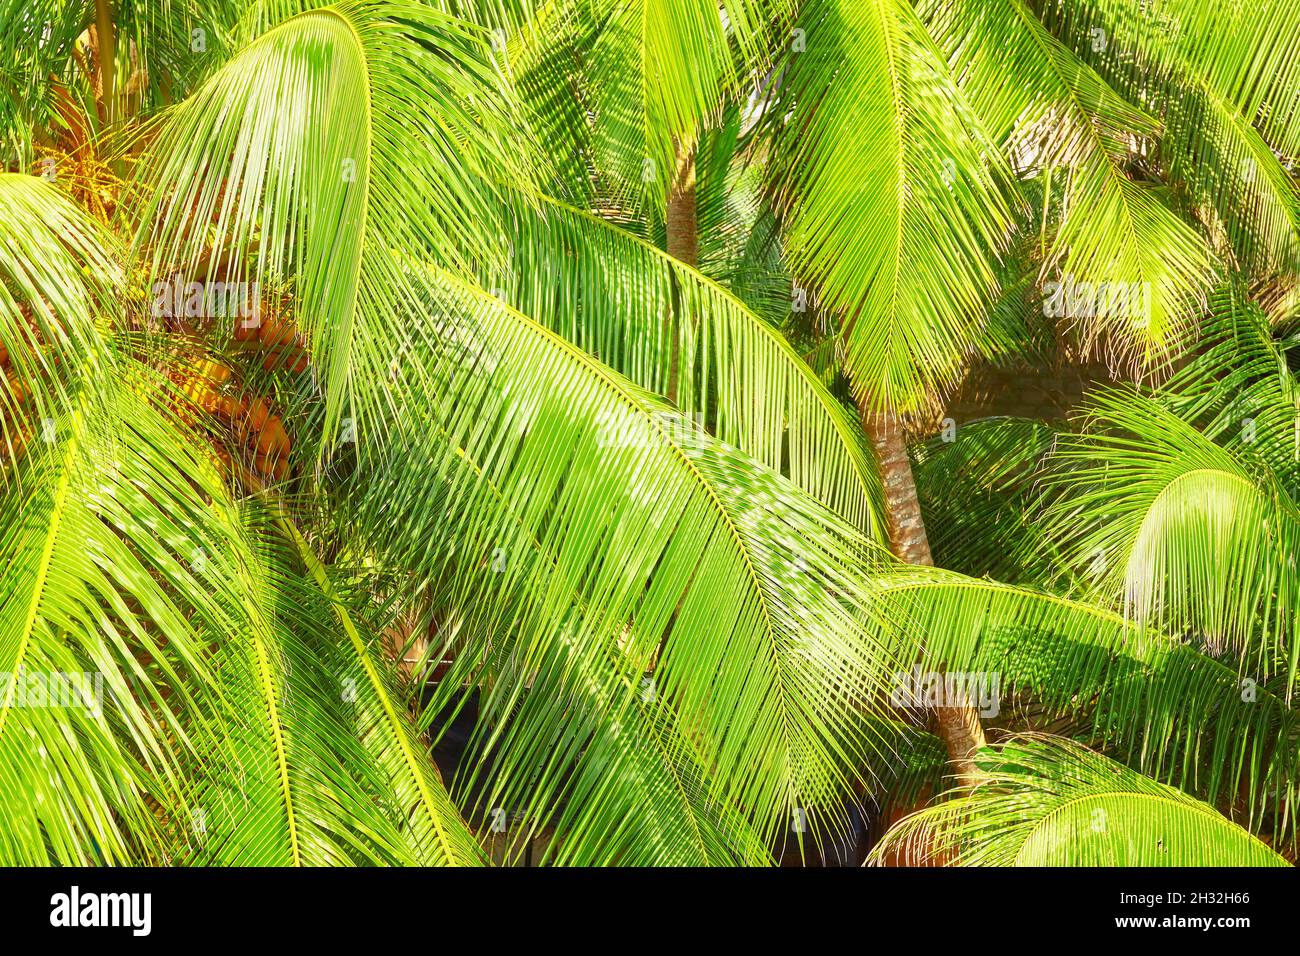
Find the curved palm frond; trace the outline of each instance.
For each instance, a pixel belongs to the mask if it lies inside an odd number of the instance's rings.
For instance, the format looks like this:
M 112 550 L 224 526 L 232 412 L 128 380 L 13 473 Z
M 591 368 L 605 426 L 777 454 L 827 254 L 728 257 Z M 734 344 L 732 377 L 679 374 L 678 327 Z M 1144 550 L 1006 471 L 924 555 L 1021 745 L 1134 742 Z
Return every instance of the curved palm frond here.
M 1300 492 L 1300 438 L 1295 427 L 1300 414 L 1300 385 L 1291 369 L 1289 354 L 1296 341 L 1280 339 L 1268 316 L 1239 286 L 1231 284 L 1220 289 L 1211 300 L 1211 311 L 1204 324 L 1201 347 L 1157 394 L 1181 418 L 1194 423 L 1206 437 L 1232 451 L 1241 460 L 1268 471 L 1294 500 Z
M 319 645 L 331 650 L 337 671 L 330 675 L 322 666 L 320 648 L 313 648 L 314 664 L 323 679 L 311 684 L 332 691 L 338 700 L 354 706 L 352 738 L 368 757 L 387 816 L 395 823 L 411 859 L 424 865 L 478 864 L 484 855 L 447 794 L 424 743 L 417 735 L 404 695 L 399 691 L 388 663 L 377 653 L 377 640 L 354 615 L 329 571 L 282 508 L 277 506 L 276 527 L 292 545 L 293 553 L 305 572 L 299 583 L 297 599 L 291 594 L 285 603 L 301 609 L 315 604 L 322 612 L 314 620 L 334 620 L 342 629 L 347 642 L 327 638 L 332 629 L 318 631 Z M 309 624 L 300 617 L 286 622 L 281 618 L 286 635 L 299 639 Z M 361 829 L 356 822 L 367 817 L 353 810 L 343 816 L 351 826 Z M 374 833 L 366 833 L 366 839 L 375 840 Z
M 994 417 L 960 424 L 952 442 L 941 435 L 920 446 L 915 467 L 918 490 L 936 565 L 976 576 L 989 576 L 1004 582 L 1044 585 L 1056 575 L 1059 558 L 1055 544 L 1032 516 L 1039 466 L 1056 441 L 1061 426 L 1032 419 Z
M 974 343 L 972 331 L 995 289 L 994 266 L 1009 237 L 1011 219 L 1005 163 L 950 75 L 947 66 L 910 4 L 891 0 L 816 0 L 803 6 L 798 29 L 805 32 L 803 48 L 791 53 L 781 89 L 767 116 L 780 118 L 770 168 L 774 193 L 786 227 L 786 245 L 793 271 L 812 285 L 829 308 L 844 315 L 844 363 L 859 400 L 875 409 L 910 409 L 955 379 Z
M 499 658 L 484 708 L 497 735 L 524 695 L 540 695 L 534 725 L 518 732 L 519 747 L 546 738 L 571 759 L 583 751 L 557 701 L 589 695 L 615 716 L 635 705 L 643 678 L 652 671 L 660 706 L 672 708 L 695 762 L 709 769 L 710 796 L 747 816 L 765 843 L 801 808 L 811 819 L 847 796 L 851 780 L 872 762 L 873 745 L 862 724 L 893 660 L 898 637 L 881 625 L 867 633 L 863 569 L 880 558 L 860 532 L 768 469 L 704 433 L 670 407 L 485 291 L 434 270 L 405 305 L 413 317 L 395 343 L 393 323 L 365 331 L 390 344 L 363 349 L 368 356 L 402 351 L 411 359 L 395 380 L 376 368 L 392 387 L 396 441 L 386 450 L 397 470 L 373 452 L 370 458 L 388 481 L 353 503 L 357 521 L 386 559 L 413 571 L 460 617 L 469 661 Z M 568 682 L 588 674 L 582 696 L 566 690 Z
M 1300 144 L 1300 118 L 1295 110 L 1300 101 L 1300 74 L 1290 50 L 1300 22 L 1294 6 L 1280 0 L 1237 3 L 1232 0 L 1158 0 L 1149 4 L 1136 0 L 1075 0 L 1059 5 L 1035 1 L 1045 21 L 1065 35 L 1084 37 L 1080 50 L 1104 65 L 1126 89 L 1135 89 L 1144 75 L 1149 96 L 1172 96 L 1173 85 L 1161 89 L 1161 80 L 1190 74 L 1198 76 L 1248 122 L 1257 123 L 1265 138 L 1284 154 L 1295 155 Z M 1103 30 L 1103 42 L 1093 42 L 1099 37 L 1095 30 Z
M 1257 129 L 1211 86 L 1204 84 L 1184 90 L 1181 96 L 1171 101 L 1167 113 L 1167 132 L 1160 149 L 1168 158 L 1170 175 L 1186 183 L 1204 210 L 1212 208 L 1222 226 L 1234 257 L 1253 275 L 1268 276 L 1293 273 L 1300 264 L 1300 197 L 1292 176 Z
M 1077 0 L 1065 5 L 1035 3 L 1044 22 L 1131 102 L 1144 104 L 1163 121 L 1166 131 L 1158 150 L 1171 175 L 1184 181 L 1201 216 L 1225 234 L 1231 254 L 1258 275 L 1294 269 L 1298 226 L 1296 189 L 1279 158 L 1294 155 L 1300 125 L 1295 108 L 1298 75 L 1287 48 L 1296 28 L 1295 9 L 1274 0 L 1246 5 L 1220 0 L 1205 3 L 1170 0 L 1145 5 L 1131 0 Z
M 141 381 L 124 377 L 118 387 L 83 394 L 67 413 L 49 420 L 45 453 L 24 455 L 16 466 L 17 477 L 0 499 L 3 559 L 0 581 L 0 665 L 9 683 L 0 723 L 7 793 L 29 795 L 13 802 L 0 829 L 0 856 L 14 864 L 125 862 L 166 844 L 154 807 L 170 818 L 185 818 L 184 768 L 189 758 L 223 734 L 221 699 L 209 643 L 240 641 L 238 578 L 227 563 L 242 554 L 234 515 L 221 505 L 220 477 L 178 426 L 132 391 Z M 62 675 L 93 682 L 99 701 L 13 703 L 23 681 L 55 682 Z
M 385 314 L 401 275 L 386 270 L 389 257 L 371 254 L 376 247 L 418 250 L 459 269 L 496 257 L 501 224 L 493 180 L 514 170 L 524 180 L 508 94 L 491 63 L 487 32 L 430 7 L 401 0 L 357 0 L 292 15 L 262 33 L 163 121 L 141 176 L 152 189 L 138 217 L 137 240 L 154 279 L 207 275 L 211 263 L 224 264 L 219 280 L 270 285 L 290 281 L 327 399 L 325 433 L 334 437 L 344 408 L 351 404 L 358 419 L 373 413 L 368 383 L 352 371 L 356 313 Z
M 446 860 L 422 851 L 419 842 L 408 837 L 406 795 L 372 763 L 362 744 L 351 712 L 357 709 L 356 658 L 341 653 L 329 625 L 337 622 L 320 593 L 291 570 L 294 554 L 264 529 L 247 528 L 246 533 L 257 536 L 258 565 L 245 569 L 243 598 L 247 616 L 245 639 L 219 648 L 217 661 L 231 712 L 241 716 L 218 746 L 200 755 L 190 773 L 193 825 L 177 828 L 176 858 L 187 865 L 276 866 L 442 863 Z
M 1300 581 L 1300 390 L 1287 323 L 1300 247 L 1294 161 L 1300 139 L 1296 12 L 1281 0 L 480 0 L 0 1 L 0 148 L 59 157 L 57 182 L 0 173 L 0 778 L 0 863 L 78 865 L 456 865 L 529 857 L 560 865 L 754 865 L 841 853 L 871 800 L 891 814 L 948 788 L 943 741 L 917 728 L 919 712 L 955 705 L 1009 728 L 1051 729 L 1079 742 L 1027 737 L 982 754 L 983 783 L 903 822 L 877 852 L 964 863 L 1279 863 L 1300 845 Z M 1078 435 L 1050 424 L 987 419 L 919 451 L 919 493 L 940 561 L 1051 591 L 899 563 L 873 540 L 884 498 L 853 414 L 931 412 L 972 361 L 1071 361 L 1069 326 L 1131 366 L 1160 364 L 1160 387 L 1107 389 L 1089 400 Z M 220 328 L 227 314 L 144 314 L 140 302 L 190 283 L 249 286 L 273 329 Z M 1200 342 L 1169 360 L 1199 317 Z M 698 269 L 655 248 L 666 235 Z M 280 347 L 301 328 L 311 355 Z
M 1062 190 L 1063 216 L 1043 263 L 1042 279 L 1056 272 L 1057 281 L 1047 287 L 1044 313 L 1080 326 L 1086 342 L 1104 343 L 1108 350 L 1145 368 L 1167 358 L 1186 335 L 1211 279 L 1212 262 L 1206 242 L 1170 208 L 1158 187 L 1134 181 L 1127 172 L 1137 142 L 1155 138 L 1159 123 L 1123 99 L 1096 73 L 1050 33 L 1022 0 L 995 0 L 987 3 L 964 0 L 929 0 L 919 11 L 949 58 L 974 108 L 1004 141 L 1015 165 L 1040 169 L 1049 177 L 1055 167 L 1066 167 L 1065 177 L 1047 187 Z
M 112 258 L 112 241 L 98 226 L 52 186 L 37 177 L 0 172 L 0 298 L 0 358 L 11 368 L 0 383 L 0 410 L 5 450 L 11 457 L 16 447 L 28 445 L 38 425 L 70 410 L 78 384 L 89 386 L 104 374 L 111 358 L 98 325 L 111 316 L 122 272 Z
M 1103 393 L 1089 404 L 1094 428 L 1084 436 L 1061 439 L 1053 456 L 1046 481 L 1058 494 L 1046 517 L 1052 538 L 1072 556 L 1073 563 L 1092 578 L 1101 596 L 1118 602 L 1140 622 L 1158 622 L 1176 633 L 1186 633 L 1217 655 L 1231 650 L 1248 670 L 1265 678 L 1283 674 L 1289 687 L 1295 680 L 1298 586 L 1293 558 L 1300 540 L 1300 509 L 1269 474 L 1258 474 L 1234 453 L 1216 444 L 1155 399 L 1123 390 Z
M 792 0 L 724 0 L 718 6 L 678 0 L 557 0 L 533 23 L 521 41 L 517 61 L 523 89 L 543 141 L 562 144 L 561 162 L 572 168 L 566 179 L 576 202 L 586 202 L 595 187 L 613 207 L 642 210 L 651 218 L 660 216 L 677 171 L 678 147 L 693 148 L 703 124 L 720 114 L 724 101 L 742 93 L 745 83 L 770 68 L 778 38 L 784 38 L 796 5 Z M 583 162 L 573 170 L 570 154 Z M 596 183 L 581 181 L 592 173 Z
M 1070 742 L 1027 734 L 980 755 L 979 762 L 988 779 L 963 796 L 913 814 L 894 827 L 872 853 L 873 863 L 892 851 L 918 863 L 942 857 L 951 866 L 1288 866 L 1285 859 L 1207 805 Z
M 766 186 L 761 161 L 750 146 L 757 136 L 746 111 L 732 105 L 725 110 L 719 124 L 702 132 L 696 152 L 696 205 L 699 270 L 731 291 L 750 310 L 776 328 L 788 330 L 794 320 L 814 317 L 810 303 L 801 301 L 798 287 L 786 264 L 779 224 L 767 201 Z
M 544 197 L 538 215 L 518 215 L 512 234 L 512 270 L 507 277 L 487 280 L 512 304 L 651 391 L 667 395 L 675 371 L 677 407 L 714 435 L 775 470 L 867 532 L 878 526 L 879 480 L 858 425 L 783 337 L 726 289 L 648 243 L 589 213 Z M 680 317 L 666 324 L 665 316 Z
M 1142 628 L 1100 605 L 934 569 L 909 567 L 875 577 L 876 608 L 881 617 L 918 636 L 925 651 L 919 662 L 935 674 L 945 671 L 979 681 L 992 710 L 1024 694 L 1142 772 L 1227 805 L 1255 831 L 1267 830 L 1294 845 L 1300 792 L 1294 784 L 1300 759 L 1300 723 L 1288 702 L 1266 682 L 1243 679 L 1236 661 L 1224 664 L 1151 628 Z M 905 688 L 907 674 L 895 676 Z

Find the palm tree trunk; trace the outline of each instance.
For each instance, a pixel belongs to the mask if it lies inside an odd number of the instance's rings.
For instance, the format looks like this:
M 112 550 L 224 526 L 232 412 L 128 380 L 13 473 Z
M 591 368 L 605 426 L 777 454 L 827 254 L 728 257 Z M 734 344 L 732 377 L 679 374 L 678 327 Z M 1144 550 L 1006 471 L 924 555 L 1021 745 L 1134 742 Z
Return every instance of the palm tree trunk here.
M 111 124 L 116 118 L 115 95 L 115 30 L 112 14 L 110 0 L 96 0 L 96 28 L 97 52 L 103 102 L 107 121 Z
M 676 163 L 665 209 L 666 251 L 674 258 L 693 267 L 698 263 L 695 145 L 685 146 L 679 142 L 677 146 Z M 667 332 L 671 350 L 667 396 L 675 405 L 677 398 L 677 388 L 680 335 L 675 323 L 686 318 L 669 314 Z
M 694 145 L 686 146 L 678 144 L 676 166 L 667 201 L 665 216 L 668 253 L 680 261 L 695 267 L 698 257 L 698 242 L 696 212 L 696 170 Z
M 872 442 L 881 468 L 889 539 L 893 554 L 910 564 L 934 566 L 901 422 L 894 413 L 872 414 L 864 405 L 859 407 L 863 425 Z M 938 734 L 945 744 L 951 769 L 963 785 L 970 785 L 980 779 L 973 758 L 976 750 L 985 745 L 986 741 L 978 713 L 971 705 L 939 707 L 934 711 Z

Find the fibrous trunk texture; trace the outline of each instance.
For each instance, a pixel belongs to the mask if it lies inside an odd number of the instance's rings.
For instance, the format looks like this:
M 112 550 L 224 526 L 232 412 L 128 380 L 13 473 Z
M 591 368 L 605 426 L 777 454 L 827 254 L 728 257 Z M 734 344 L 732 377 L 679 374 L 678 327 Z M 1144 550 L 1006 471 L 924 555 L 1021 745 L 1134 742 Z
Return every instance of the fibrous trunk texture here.
M 887 528 L 891 549 L 896 556 L 910 564 L 934 566 L 901 421 L 895 414 L 871 412 L 864 407 L 861 415 L 864 428 L 871 440 L 879 462 L 884 489 Z M 937 708 L 934 713 L 938 733 L 946 747 L 951 769 L 962 785 L 972 785 L 980 779 L 974 761 L 974 753 L 987 743 L 978 714 L 971 705 L 955 706 L 949 701 L 947 706 Z

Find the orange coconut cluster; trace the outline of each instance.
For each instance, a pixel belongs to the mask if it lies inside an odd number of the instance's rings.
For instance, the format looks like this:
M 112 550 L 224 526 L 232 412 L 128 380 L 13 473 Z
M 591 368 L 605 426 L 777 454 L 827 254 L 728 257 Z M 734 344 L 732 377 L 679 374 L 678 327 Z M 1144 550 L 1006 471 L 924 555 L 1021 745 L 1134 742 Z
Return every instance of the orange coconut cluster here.
M 288 469 L 291 442 L 282 419 L 266 396 L 232 394 L 234 374 L 228 366 L 216 360 L 206 360 L 196 367 L 171 375 L 188 397 L 225 426 L 231 437 L 245 448 L 254 471 L 265 480 L 282 480 Z M 264 351 L 263 366 L 268 371 L 283 367 L 299 374 L 308 368 L 308 357 L 295 325 L 291 320 L 268 320 L 253 328 L 237 328 L 235 341 L 254 344 Z M 215 453 L 226 469 L 232 464 L 229 450 L 218 445 Z

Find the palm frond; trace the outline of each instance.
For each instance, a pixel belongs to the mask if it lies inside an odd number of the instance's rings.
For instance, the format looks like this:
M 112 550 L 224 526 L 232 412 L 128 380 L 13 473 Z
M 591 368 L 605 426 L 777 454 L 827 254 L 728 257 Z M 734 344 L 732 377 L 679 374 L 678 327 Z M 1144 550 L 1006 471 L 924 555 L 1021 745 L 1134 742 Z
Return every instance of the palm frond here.
M 1213 211 L 1223 226 L 1232 254 L 1249 273 L 1263 277 L 1293 272 L 1300 263 L 1300 198 L 1291 175 L 1256 128 L 1208 84 L 1192 85 L 1168 109 L 1168 132 L 1161 144 L 1161 151 L 1168 159 L 1170 174 L 1186 183 L 1199 203 Z
M 916 479 L 930 542 L 937 565 L 975 576 L 986 576 L 1010 583 L 1047 584 L 1057 567 L 1054 544 L 1031 515 L 1038 496 L 1036 486 L 1041 461 L 1056 441 L 1059 426 L 1031 419 L 996 417 L 957 424 L 951 442 L 942 433 L 920 447 L 915 464 Z
M 804 5 L 799 22 L 805 49 L 791 53 L 781 89 L 767 116 L 780 119 L 771 165 L 773 189 L 785 223 L 787 251 L 794 272 L 814 287 L 827 307 L 844 315 L 844 362 L 857 396 L 873 408 L 911 409 L 936 389 L 951 384 L 972 348 L 972 329 L 995 290 L 994 265 L 1009 236 L 1011 211 L 1006 192 L 1006 167 L 910 4 L 891 0 L 820 0 Z
M 508 276 L 485 281 L 521 310 L 649 390 L 667 395 L 674 372 L 678 408 L 712 433 L 770 468 L 787 474 L 796 484 L 870 534 L 882 493 L 859 426 L 782 336 L 724 288 L 650 244 L 592 215 L 550 199 L 542 199 L 539 213 L 518 215 L 512 232 L 513 266 Z
M 322 681 L 323 686 L 333 686 L 341 700 L 356 705 L 354 733 L 375 766 L 389 814 L 395 819 L 414 860 L 424 865 L 473 864 L 482 862 L 482 850 L 464 824 L 444 788 L 422 738 L 418 737 L 407 703 L 399 693 L 388 664 L 379 654 L 375 635 L 365 635 L 322 561 L 281 508 L 275 521 L 282 534 L 290 540 L 311 584 L 318 590 L 317 596 L 343 630 L 346 640 L 336 658 L 347 668 L 336 675 L 336 681 Z M 347 818 L 355 825 L 356 814 Z
M 1082 48 L 1132 89 L 1145 84 L 1149 98 L 1173 96 L 1173 85 L 1161 89 L 1161 80 L 1197 75 L 1247 121 L 1257 125 L 1268 141 L 1283 154 L 1294 155 L 1300 150 L 1300 74 L 1290 50 L 1299 24 L 1295 7 L 1281 0 L 1236 3 L 1231 0 L 1158 0 L 1149 4 L 1136 0 L 1076 0 L 1060 5 L 1037 2 L 1046 21 L 1063 34 L 1084 37 Z
M 702 126 L 720 113 L 724 101 L 737 99 L 749 78 L 769 68 L 778 38 L 784 38 L 795 4 L 790 0 L 725 0 L 717 6 L 680 0 L 571 0 L 539 24 L 545 26 L 533 39 L 534 80 L 526 85 L 545 129 L 563 128 L 561 141 L 584 153 L 615 205 L 660 216 L 676 171 L 678 146 L 693 147 Z M 571 107 L 547 95 L 558 89 L 575 89 L 592 120 L 589 132 L 583 123 L 574 124 Z
M 0 829 L 0 853 L 8 864 L 127 862 L 166 845 L 154 807 L 170 818 L 184 818 L 187 800 L 182 783 L 186 760 L 221 734 L 220 693 L 209 644 L 239 641 L 239 590 L 228 565 L 241 555 L 235 515 L 215 503 L 224 496 L 215 468 L 168 417 L 131 391 L 141 381 L 124 377 L 116 388 L 82 394 L 68 412 L 50 420 L 45 451 L 22 456 L 1 501 L 0 664 L 8 682 L 0 724 L 6 792 L 16 795 Z M 17 701 L 24 682 L 53 683 L 60 675 L 92 681 L 99 699 Z
M 333 436 L 349 402 L 364 414 L 367 383 L 353 373 L 353 330 L 358 310 L 384 313 L 400 276 L 386 270 L 387 257 L 370 255 L 374 248 L 417 249 L 461 270 L 494 257 L 501 225 L 491 177 L 516 171 L 526 179 L 510 125 L 513 109 L 491 59 L 486 31 L 426 6 L 395 0 L 359 0 L 290 16 L 263 32 L 163 121 L 143 173 L 151 197 L 139 211 L 137 241 L 155 281 L 177 273 L 188 282 L 207 262 L 226 263 L 222 281 L 266 285 L 291 281 L 301 322 L 318 365 L 328 404 L 324 431 Z
M 17 446 L 28 444 L 43 422 L 70 410 L 73 394 L 79 385 L 91 386 L 107 369 L 110 354 L 98 325 L 111 316 L 113 294 L 120 286 L 120 269 L 111 257 L 112 242 L 99 227 L 50 184 L 37 177 L 0 172 L 0 298 L 0 355 L 11 368 L 0 384 L 0 410 L 3 414 L 3 441 L 9 456 Z
M 1263 676 L 1284 675 L 1289 686 L 1296 675 L 1297 583 L 1293 559 L 1300 536 L 1300 510 L 1268 474 L 1257 474 L 1230 451 L 1217 445 L 1157 401 L 1124 389 L 1100 394 L 1089 406 L 1094 428 L 1085 436 L 1060 440 L 1047 482 L 1061 493 L 1047 517 L 1054 540 L 1071 555 L 1076 568 L 1089 569 L 1099 594 L 1119 603 L 1140 622 L 1154 622 L 1203 644 L 1215 655 L 1231 650 L 1252 673 Z
M 961 866 L 1288 866 L 1281 856 L 1207 805 L 1070 742 L 1028 734 L 981 754 L 979 765 L 989 778 L 966 794 L 911 815 L 895 826 L 872 852 L 872 863 L 891 852 L 919 862 L 937 859 Z
M 1143 772 L 1226 806 L 1254 831 L 1268 831 L 1294 845 L 1300 793 L 1293 782 L 1300 757 L 1300 727 L 1296 713 L 1272 683 L 1243 677 L 1235 661 L 1223 663 L 1152 628 L 1141 628 L 1101 605 L 933 569 L 909 567 L 875 577 L 877 613 L 923 641 L 922 668 L 983 680 L 991 711 L 1021 694 L 1077 726 L 1079 732 Z
M 392 464 L 372 450 L 373 467 L 392 477 L 355 502 L 358 524 L 372 535 L 371 546 L 436 590 L 473 643 L 461 653 L 478 660 L 487 648 L 504 657 L 510 680 L 493 680 L 485 705 L 496 733 L 525 693 L 567 698 L 566 682 L 588 672 L 594 699 L 627 708 L 651 669 L 660 699 L 673 708 L 716 800 L 745 814 L 765 843 L 800 808 L 811 816 L 839 804 L 874 750 L 861 722 L 894 654 L 895 634 L 882 641 L 865 632 L 864 568 L 880 558 L 862 534 L 770 470 L 707 435 L 659 400 L 487 292 L 434 270 L 408 306 L 414 315 L 436 314 L 401 326 L 405 339 L 393 342 L 394 323 L 365 331 L 390 344 L 366 348 L 362 354 L 407 354 L 408 366 L 390 378 L 387 363 L 373 374 L 390 383 L 394 410 Z M 526 736 L 550 736 L 578 754 L 559 703 L 547 703 Z M 551 686 L 529 678 L 540 668 L 565 676 Z
M 1022 0 L 994 0 L 988 3 L 959 0 L 931 0 L 920 8 L 976 109 L 1005 142 L 1014 164 L 1051 173 L 1056 166 L 1067 171 L 1055 188 L 1063 190 L 1064 215 L 1044 262 L 1042 279 L 1059 272 L 1055 289 L 1068 284 L 1066 296 L 1048 291 L 1045 312 L 1078 324 L 1089 342 L 1101 340 L 1119 357 L 1134 357 L 1141 368 L 1165 359 L 1186 334 L 1211 277 L 1211 259 L 1205 241 L 1168 206 L 1159 189 L 1133 181 L 1126 171 L 1136 145 L 1157 135 L 1160 124 L 1117 94 L 1099 75 L 1048 32 Z

